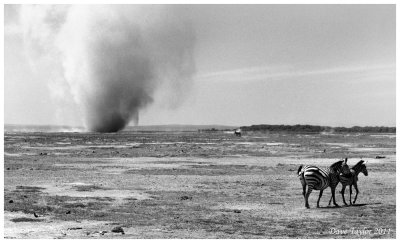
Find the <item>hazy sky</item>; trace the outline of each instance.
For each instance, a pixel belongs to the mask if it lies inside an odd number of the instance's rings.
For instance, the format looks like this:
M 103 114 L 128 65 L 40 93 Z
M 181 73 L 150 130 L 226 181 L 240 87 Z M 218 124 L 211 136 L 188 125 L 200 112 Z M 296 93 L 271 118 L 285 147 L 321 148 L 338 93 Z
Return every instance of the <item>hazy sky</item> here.
M 214 124 L 237 125 L 266 124 L 308 124 L 338 126 L 369 125 L 395 126 L 396 111 L 395 46 L 395 5 L 192 5 L 180 7 L 191 21 L 195 33 L 194 58 L 196 70 L 191 87 L 185 91 L 185 97 L 179 106 L 165 105 L 163 89 L 158 90 L 151 105 L 140 112 L 139 125 L 164 124 Z M 47 124 L 82 125 L 79 108 L 72 99 L 60 101 L 54 88 L 52 76 L 54 71 L 48 68 L 35 69 L 26 52 L 20 19 L 18 6 L 5 6 L 5 112 L 4 117 L 5 123 L 18 124 Z M 67 91 L 58 90 L 61 94 Z

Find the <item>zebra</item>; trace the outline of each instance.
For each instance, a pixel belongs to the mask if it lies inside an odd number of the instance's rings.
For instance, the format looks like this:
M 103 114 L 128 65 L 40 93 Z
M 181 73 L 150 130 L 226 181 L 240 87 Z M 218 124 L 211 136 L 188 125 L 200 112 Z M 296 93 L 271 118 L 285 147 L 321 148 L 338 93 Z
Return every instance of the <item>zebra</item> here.
M 368 176 L 368 172 L 366 166 L 366 162 L 362 160 L 359 161 L 359 162 L 350 169 L 350 174 L 348 175 L 344 174 L 340 174 L 339 177 L 340 183 L 342 184 L 342 188 L 341 192 L 343 201 L 346 206 L 347 204 L 344 195 L 346 187 L 349 186 L 350 188 L 350 205 L 355 204 L 359 192 L 357 183 L 358 179 L 358 175 L 361 171 L 365 176 Z M 352 191 L 352 187 L 353 185 L 356 191 L 356 193 L 353 203 L 351 200 Z M 329 202 L 329 206 L 331 204 L 332 196 Z
M 241 137 L 241 129 L 239 128 L 240 129 L 235 129 L 234 134 L 237 136 Z
M 305 201 L 305 207 L 310 208 L 308 201 L 309 196 L 313 190 L 320 190 L 319 197 L 317 203 L 318 208 L 321 196 L 322 198 L 323 190 L 330 186 L 333 199 L 334 205 L 337 206 L 335 198 L 335 189 L 339 182 L 339 174 L 342 173 L 347 174 L 351 172 L 347 164 L 347 157 L 345 160 L 341 160 L 334 163 L 325 169 L 322 169 L 316 166 L 312 166 L 308 165 L 305 166 L 301 165 L 298 169 L 298 175 L 300 179 L 303 189 L 303 194 Z M 307 193 L 306 190 L 307 185 L 308 186 Z

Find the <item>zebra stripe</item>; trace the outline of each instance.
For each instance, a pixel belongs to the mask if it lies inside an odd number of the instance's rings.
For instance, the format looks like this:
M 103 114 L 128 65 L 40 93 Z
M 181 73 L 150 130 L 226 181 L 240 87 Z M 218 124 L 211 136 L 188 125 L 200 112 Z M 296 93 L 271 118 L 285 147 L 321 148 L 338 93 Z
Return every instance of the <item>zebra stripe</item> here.
M 310 186 L 313 189 L 318 190 L 322 190 L 328 187 L 329 185 L 328 180 L 325 179 L 329 176 L 326 170 L 321 169 L 315 166 L 306 166 L 304 169 L 304 177 L 306 184 Z

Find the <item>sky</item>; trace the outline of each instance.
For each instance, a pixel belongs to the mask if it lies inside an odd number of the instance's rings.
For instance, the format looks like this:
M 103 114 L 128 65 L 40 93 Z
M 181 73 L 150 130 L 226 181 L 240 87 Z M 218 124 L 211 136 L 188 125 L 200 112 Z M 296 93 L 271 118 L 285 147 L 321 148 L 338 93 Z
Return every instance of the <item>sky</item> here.
M 184 18 L 189 20 L 194 33 L 193 58 L 195 70 L 191 75 L 190 84 L 178 93 L 166 92 L 163 86 L 155 90 L 153 101 L 139 110 L 139 125 L 179 124 L 195 124 L 199 125 L 214 124 L 239 126 L 257 124 L 305 124 L 335 126 L 396 126 L 396 77 L 395 5 L 183 5 L 177 7 Z M 72 97 L 66 84 L 57 75 L 56 58 L 51 58 L 47 65 L 35 65 L 42 60 L 30 57 L 24 33 L 23 19 L 30 19 L 21 15 L 20 5 L 5 5 L 4 58 L 5 86 L 4 95 L 4 123 L 10 124 L 63 125 L 82 126 L 82 107 Z M 43 35 L 45 30 L 35 29 L 38 35 Z

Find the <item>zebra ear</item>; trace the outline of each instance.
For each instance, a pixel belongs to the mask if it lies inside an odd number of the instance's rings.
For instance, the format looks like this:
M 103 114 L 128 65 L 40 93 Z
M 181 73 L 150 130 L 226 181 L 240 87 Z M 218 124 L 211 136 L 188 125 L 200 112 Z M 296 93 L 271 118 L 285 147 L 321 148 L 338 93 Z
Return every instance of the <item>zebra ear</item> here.
M 348 160 L 347 156 L 344 161 L 344 164 L 347 164 L 347 158 Z

